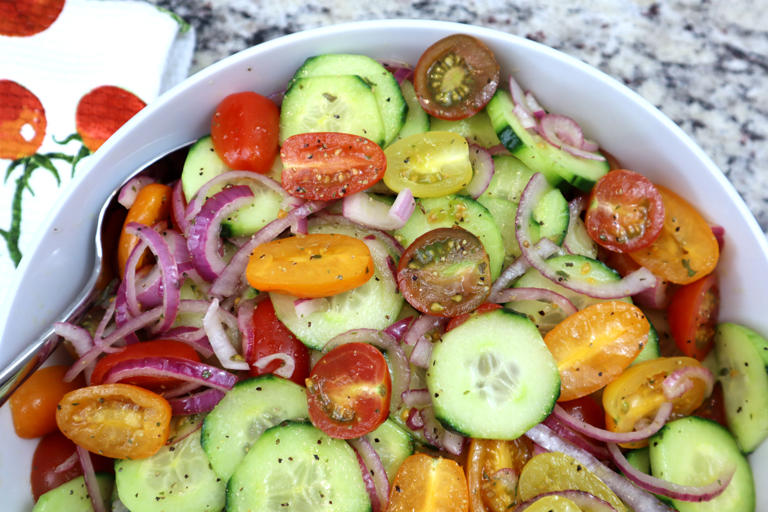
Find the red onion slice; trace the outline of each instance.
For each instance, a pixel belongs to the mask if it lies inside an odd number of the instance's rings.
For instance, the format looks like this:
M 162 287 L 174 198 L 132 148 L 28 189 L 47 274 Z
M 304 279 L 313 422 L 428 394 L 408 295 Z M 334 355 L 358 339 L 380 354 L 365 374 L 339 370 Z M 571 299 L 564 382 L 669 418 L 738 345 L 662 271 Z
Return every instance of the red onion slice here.
M 161 338 L 179 341 L 189 345 L 196 350 L 199 354 L 205 358 L 209 358 L 215 355 L 206 334 L 204 328 L 197 328 L 189 326 L 180 326 L 169 330 L 161 334 Z
M 248 171 L 229 171 L 224 173 L 217 175 L 201 186 L 187 206 L 184 217 L 187 222 L 193 223 L 195 218 L 201 211 L 205 202 L 211 198 L 214 194 L 209 194 L 213 190 L 220 189 L 224 187 L 239 186 L 248 186 L 256 183 L 276 193 L 284 200 L 287 198 L 287 194 L 280 184 L 271 178 L 261 174 Z
M 575 156 L 582 158 L 600 161 L 605 161 L 605 157 L 601 154 L 583 149 L 584 139 L 582 130 L 576 121 L 566 116 L 558 114 L 545 114 L 539 119 L 538 130 L 539 135 L 550 144 Z M 593 147 L 591 143 L 586 147 Z
M 488 187 L 495 173 L 495 168 L 493 160 L 488 150 L 476 144 L 469 144 L 469 157 L 473 172 L 473 177 L 469 184 L 465 187 L 465 191 L 473 198 L 479 197 Z
M 654 286 L 632 296 L 632 298 L 636 305 L 642 308 L 655 309 L 659 310 L 666 309 L 671 299 L 670 287 L 670 283 L 657 277 Z
M 428 368 L 433 346 L 431 341 L 425 337 L 421 337 L 412 350 L 409 360 L 410 364 L 420 368 Z
M 521 288 L 509 288 L 501 291 L 494 296 L 493 302 L 500 303 L 504 303 L 521 300 L 530 300 L 546 302 L 556 305 L 562 311 L 563 315 L 568 316 L 577 312 L 576 306 L 566 297 L 549 289 L 520 287 Z
M 187 395 L 197 390 L 201 387 L 199 383 L 195 382 L 184 382 L 176 386 L 171 389 L 165 390 L 160 392 L 161 396 L 167 399 L 176 398 Z
M 569 212 L 569 222 L 563 242 L 563 247 L 569 254 L 581 254 L 593 258 L 597 257 L 597 246 L 591 239 L 581 218 L 581 214 L 584 210 L 586 206 L 586 196 L 579 196 L 568 202 Z M 588 248 L 581 249 L 586 245 L 582 240 L 586 240 L 588 244 Z
M 214 366 L 185 359 L 168 357 L 147 357 L 123 361 L 114 365 L 104 377 L 104 383 L 115 383 L 127 379 L 140 376 L 163 377 L 171 377 L 187 382 L 194 382 L 200 385 L 226 392 L 233 387 L 237 380 L 235 375 Z
M 201 413 L 206 413 L 212 410 L 224 396 L 224 392 L 218 389 L 209 389 L 188 397 L 168 400 L 174 416 L 181 415 L 189 415 Z
M 631 509 L 646 512 L 669 512 L 669 508 L 651 494 L 637 487 L 633 483 L 610 469 L 586 451 L 576 447 L 557 436 L 545 425 L 539 424 L 527 431 L 525 435 L 535 443 L 550 451 L 557 451 L 569 455 L 580 462 L 584 467 L 593 473 L 618 495 Z
M 196 432 L 201 428 L 205 417 L 203 414 L 195 414 L 191 415 L 178 415 L 173 418 L 171 424 L 171 432 L 165 444 L 170 446 L 178 443 L 185 439 L 190 435 Z
M 410 217 L 415 208 L 415 201 L 410 190 L 406 188 L 399 193 L 391 206 L 373 197 L 364 191 L 344 197 L 342 204 L 343 215 L 350 220 L 370 228 L 385 230 L 393 230 L 402 228 Z
M 71 343 L 78 357 L 81 357 L 86 354 L 89 350 L 93 348 L 94 344 L 90 334 L 86 329 L 77 325 L 67 322 L 56 322 L 54 325 L 54 333 Z
M 405 334 L 409 329 L 414 321 L 414 317 L 409 316 L 394 323 L 385 329 L 385 332 L 394 338 L 397 342 L 402 342 Z
M 707 368 L 703 366 L 684 366 L 674 371 L 667 376 L 662 383 L 664 394 L 667 400 L 673 400 L 681 396 L 693 387 L 693 380 L 697 379 L 703 382 L 705 386 L 705 391 L 704 396 L 709 397 L 712 393 L 715 380 L 711 371 Z
M 190 228 L 187 243 L 195 267 L 205 281 L 214 281 L 227 265 L 219 253 L 221 240 L 219 234 L 222 221 L 233 212 L 250 203 L 253 198 L 253 192 L 248 186 L 240 185 L 225 189 L 219 192 L 206 201 Z
M 282 362 L 279 368 L 271 372 L 273 374 L 288 379 L 293 375 L 296 366 L 295 359 L 290 354 L 279 352 L 267 356 L 261 357 L 252 364 L 257 370 L 262 371 L 273 362 L 278 361 Z
M 362 460 L 365 466 L 370 473 L 374 483 L 377 499 L 381 507 L 381 511 L 385 510 L 388 504 L 388 498 L 390 490 L 390 484 L 384 467 L 380 457 L 368 440 L 364 437 L 354 439 L 350 439 L 348 442 Z
M 487 149 L 487 150 L 491 156 L 502 155 L 511 155 L 511 154 L 507 148 L 502 144 L 498 144 L 496 145 L 491 147 Z
M 120 190 L 118 194 L 117 201 L 128 210 L 132 206 L 139 191 L 147 185 L 156 182 L 156 180 L 149 176 L 137 176 L 130 179 Z
M 172 187 L 171 204 L 172 217 L 176 223 L 176 227 L 184 234 L 188 233 L 190 224 L 186 217 L 186 211 L 187 205 L 184 195 L 182 182 L 180 178 Z
M 421 408 L 421 413 L 424 423 L 423 432 L 428 443 L 436 447 L 454 455 L 459 455 L 463 452 L 464 438 L 461 436 L 447 430 L 438 421 L 435 416 L 432 406 Z
M 424 421 L 419 409 L 414 407 L 409 410 L 408 416 L 406 420 L 406 426 L 410 429 L 414 431 L 418 431 L 424 427 Z
M 134 246 L 128 257 L 124 268 L 123 279 L 123 287 L 127 309 L 130 316 L 136 316 L 140 313 L 142 309 L 137 297 L 136 282 L 136 278 L 137 266 L 148 245 L 142 240 Z
M 246 361 L 251 361 L 255 350 L 254 344 L 255 340 L 255 329 L 253 320 L 253 316 L 255 304 L 255 300 L 249 299 L 240 302 L 237 309 L 237 323 L 240 334 L 241 342 L 241 349 L 243 356 Z
M 83 475 L 86 487 L 94 512 L 106 512 L 104 497 L 101 496 L 101 490 L 99 486 L 92 460 L 89 452 L 80 446 L 76 445 L 77 454 L 83 471 Z
M 76 449 L 70 456 L 61 463 L 54 468 L 53 471 L 55 473 L 59 473 L 64 472 L 74 467 L 76 463 L 78 463 L 79 459 L 79 455 Z
M 378 331 L 374 329 L 357 329 L 342 333 L 329 340 L 323 348 L 322 352 L 326 353 L 336 347 L 348 343 L 355 342 L 368 343 L 379 349 L 387 352 L 389 367 L 391 375 L 391 391 L 390 410 L 391 414 L 397 414 L 402 402 L 402 393 L 409 389 L 410 379 L 410 367 L 404 351 L 398 342 L 391 336 L 383 331 Z
M 381 502 L 378 495 L 378 492 L 371 473 L 362 458 L 360 454 L 355 451 L 356 456 L 365 488 L 368 495 L 371 506 L 371 512 L 381 512 L 383 511 Z
M 297 317 L 301 318 L 317 312 L 326 312 L 330 307 L 330 303 L 328 299 L 324 297 L 319 298 L 306 298 L 296 299 L 294 302 L 294 307 Z
M 364 226 L 349 219 L 341 215 L 331 214 L 322 212 L 309 219 L 309 230 L 321 226 L 334 226 L 347 227 L 356 231 L 356 237 L 366 240 L 372 237 L 378 240 L 384 244 L 391 255 L 399 257 L 404 251 L 404 247 L 390 234 L 385 231 Z
M 411 80 L 413 76 L 413 69 L 411 65 L 407 63 L 398 62 L 392 61 L 380 61 L 381 64 L 392 74 L 400 85 L 404 80 Z
M 250 368 L 241 355 L 237 353 L 233 344 L 226 332 L 220 315 L 219 300 L 213 299 L 203 319 L 203 326 L 216 356 L 219 361 L 224 368 L 235 370 L 247 370 Z
M 508 267 L 504 269 L 491 288 L 489 300 L 494 301 L 496 296 L 503 290 L 507 288 L 513 281 L 525 273 L 531 265 L 525 257 L 520 256 L 511 263 Z M 560 249 L 557 245 L 547 238 L 542 238 L 533 248 L 541 258 L 545 259 L 557 253 Z
M 572 430 L 565 425 L 555 416 L 551 414 L 545 420 L 543 424 L 550 428 L 555 434 L 579 448 L 584 450 L 600 460 L 606 461 L 611 459 L 609 452 L 603 443 L 597 444 L 585 436 Z
M 114 315 L 116 306 L 116 300 L 110 300 L 108 305 L 101 319 L 94 332 L 93 339 L 99 339 L 103 338 L 106 332 L 108 326 Z M 76 355 L 80 356 L 83 355 L 79 353 Z
M 515 222 L 517 241 L 526 260 L 543 275 L 555 283 L 574 291 L 596 298 L 613 299 L 634 295 L 654 285 L 656 278 L 649 270 L 643 267 L 625 276 L 619 281 L 604 283 L 594 283 L 572 279 L 562 279 L 554 269 L 533 248 L 528 221 L 531 217 L 534 207 L 549 189 L 549 185 L 543 174 L 537 173 L 532 177 L 522 193 Z
M 535 97 L 532 92 L 526 91 L 524 94 L 525 103 L 528 109 L 534 117 L 534 118 L 539 119 L 544 116 L 546 112 Z
M 431 405 L 431 398 L 428 389 L 424 388 L 419 389 L 410 389 L 402 393 L 402 404 L 408 407 L 422 407 Z
M 582 510 L 586 512 L 615 512 L 616 509 L 609 503 L 590 493 L 578 490 L 563 490 L 544 493 L 536 496 L 522 503 L 515 508 L 512 512 L 522 512 L 535 502 L 542 498 L 549 496 L 560 496 L 569 500 L 576 504 Z
M 672 412 L 673 406 L 672 402 L 664 402 L 659 408 L 654 419 L 651 423 L 639 430 L 623 433 L 619 433 L 595 427 L 575 417 L 556 404 L 554 408 L 553 413 L 557 419 L 573 430 L 596 440 L 608 443 L 630 443 L 645 440 L 660 430 L 669 418 Z
M 439 317 L 428 315 L 422 315 L 416 319 L 403 337 L 403 343 L 410 346 L 415 346 L 419 340 L 426 336 L 431 331 L 437 329 L 442 331 L 447 321 L 444 317 Z
M 735 467 L 726 467 L 712 483 L 702 486 L 687 486 L 659 479 L 638 470 L 628 462 L 616 444 L 609 443 L 608 448 L 614 462 L 626 477 L 640 488 L 653 493 L 681 501 L 696 502 L 708 501 L 720 495 L 728 486 L 735 473 Z
M 589 152 L 596 152 L 600 149 L 598 143 L 590 139 L 584 138 L 582 143 L 581 145 L 581 149 L 586 151 Z

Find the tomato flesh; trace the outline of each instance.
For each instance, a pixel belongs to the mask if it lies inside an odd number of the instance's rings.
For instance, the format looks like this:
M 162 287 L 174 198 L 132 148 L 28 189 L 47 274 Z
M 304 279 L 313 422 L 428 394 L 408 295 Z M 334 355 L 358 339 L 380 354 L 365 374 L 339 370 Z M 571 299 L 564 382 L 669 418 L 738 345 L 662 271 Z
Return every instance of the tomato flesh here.
M 414 71 L 414 87 L 419 101 L 423 109 L 432 116 L 449 120 L 457 120 L 467 118 L 480 111 L 492 98 L 498 86 L 500 78 L 500 69 L 493 53 L 485 44 L 473 37 L 462 34 L 455 34 L 439 40 L 427 49 L 420 58 Z
M 487 302 L 482 304 L 475 310 L 469 313 L 465 313 L 454 317 L 450 320 L 446 326 L 445 331 L 447 332 L 461 325 L 473 316 L 493 311 L 503 307 L 499 304 Z
M 524 436 L 512 441 L 477 439 L 472 439 L 470 445 L 467 459 L 466 472 L 469 491 L 470 512 L 504 512 L 511 509 L 516 503 L 516 495 L 514 486 L 510 489 L 498 471 L 509 467 L 517 476 L 533 453 L 533 443 Z
M 590 237 L 598 244 L 613 251 L 621 253 L 640 249 L 648 246 L 659 236 L 664 222 L 665 213 L 661 195 L 654 185 L 646 178 L 638 173 L 623 169 L 619 169 L 610 172 L 599 179 L 591 191 L 585 222 Z
M 200 358 L 197 353 L 191 346 L 179 341 L 160 339 L 127 345 L 123 351 L 106 355 L 97 362 L 91 377 L 91 384 L 95 385 L 102 384 L 105 377 L 114 366 L 125 361 L 138 360 L 149 357 L 164 357 L 172 359 L 182 359 L 199 362 Z M 183 382 L 178 379 L 167 377 L 137 376 L 124 381 L 125 383 L 148 388 L 154 390 L 168 389 Z
M 211 129 L 212 142 L 217 155 L 231 168 L 237 170 L 246 170 L 261 173 L 268 173 L 277 155 L 279 130 L 279 109 L 270 99 L 254 92 L 248 91 L 229 95 L 219 103 L 212 118 Z
M 388 417 L 391 394 L 391 382 L 387 363 L 381 352 L 371 345 L 364 343 L 349 343 L 334 348 L 322 357 L 312 369 L 310 376 L 306 381 L 309 413 L 311 422 L 331 437 L 345 439 L 360 437 L 376 429 Z
M 280 151 L 283 168 L 281 179 L 283 188 L 293 196 L 309 200 L 327 201 L 338 199 L 368 189 L 382 179 L 387 167 L 387 160 L 383 151 L 376 143 L 364 137 L 345 133 L 321 132 L 294 135 L 285 140 Z
M 673 294 L 667 310 L 670 332 L 680 350 L 686 355 L 701 360 L 705 358 L 713 347 L 720 300 L 716 274 L 711 274 L 701 279 L 681 287 Z
M 277 317 L 272 302 L 267 299 L 259 302 L 254 309 L 252 317 L 253 321 L 253 330 L 252 337 L 244 341 L 244 356 L 250 367 L 249 372 L 251 376 L 256 376 L 273 373 L 281 367 L 283 363 L 277 360 L 271 362 L 262 368 L 257 368 L 254 364 L 262 358 L 279 353 L 284 353 L 291 357 L 295 362 L 293 373 L 287 378 L 302 386 L 309 374 L 309 351 Z
M 416 239 L 406 250 L 400 259 L 397 272 L 397 282 L 400 290 L 406 300 L 416 309 L 426 314 L 448 317 L 453 317 L 471 312 L 481 305 L 489 295 L 491 282 L 489 258 L 478 238 L 471 233 L 459 227 L 452 228 L 439 228 L 428 232 Z
M 416 453 L 408 457 L 401 465 L 396 474 L 391 488 L 387 512 L 467 512 L 469 505 L 467 482 L 461 467 L 458 463 L 450 459 L 441 457 L 432 457 L 423 453 Z

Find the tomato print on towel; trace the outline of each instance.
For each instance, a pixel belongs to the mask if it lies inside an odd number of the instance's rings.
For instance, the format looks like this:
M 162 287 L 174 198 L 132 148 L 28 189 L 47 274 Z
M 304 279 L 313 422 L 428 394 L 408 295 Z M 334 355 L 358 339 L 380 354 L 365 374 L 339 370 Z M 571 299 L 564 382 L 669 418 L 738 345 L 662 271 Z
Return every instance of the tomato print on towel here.
M 40 33 L 50 27 L 58 18 L 65 4 L 65 0 L 0 0 L 0 35 L 26 37 Z

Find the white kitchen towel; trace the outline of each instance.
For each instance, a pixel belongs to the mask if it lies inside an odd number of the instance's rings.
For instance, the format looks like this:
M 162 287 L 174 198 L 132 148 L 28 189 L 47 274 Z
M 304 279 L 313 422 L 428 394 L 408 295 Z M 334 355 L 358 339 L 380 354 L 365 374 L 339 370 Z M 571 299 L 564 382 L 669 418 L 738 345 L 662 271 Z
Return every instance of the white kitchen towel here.
M 31 250 L 30 241 L 45 219 L 56 197 L 66 192 L 73 172 L 82 173 L 89 164 L 94 134 L 104 137 L 116 129 L 114 111 L 140 108 L 186 77 L 190 67 L 194 46 L 194 31 L 176 15 L 139 1 L 57 0 L 41 3 L 31 0 L 17 0 L 0 10 L 0 78 L 0 175 L 5 180 L 0 182 L 0 301 L 4 300 L 14 276 L 16 258 Z M 79 103 L 83 109 L 89 95 L 116 108 L 104 113 L 104 124 L 99 121 L 99 109 L 92 109 L 87 126 L 75 126 Z

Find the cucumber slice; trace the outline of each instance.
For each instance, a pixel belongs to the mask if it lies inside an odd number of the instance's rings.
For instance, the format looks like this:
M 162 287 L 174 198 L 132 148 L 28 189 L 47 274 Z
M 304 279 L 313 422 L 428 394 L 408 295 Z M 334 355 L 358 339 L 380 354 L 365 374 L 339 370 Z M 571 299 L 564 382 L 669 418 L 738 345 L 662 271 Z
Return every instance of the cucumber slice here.
M 437 131 L 450 131 L 466 137 L 469 142 L 488 148 L 498 145 L 501 143 L 485 110 L 483 110 L 468 118 L 456 121 L 450 121 L 437 118 L 431 118 L 431 129 Z
M 488 187 L 480 197 L 492 197 L 504 199 L 512 202 L 516 204 L 519 203 L 522 192 L 534 173 L 530 168 L 514 156 L 502 155 L 497 155 L 493 157 L 494 167 L 494 174 Z
M 297 338 L 310 348 L 319 350 L 333 337 L 343 332 L 356 328 L 385 329 L 398 317 L 404 301 L 398 291 L 391 271 L 385 262 L 378 263 L 375 258 L 374 276 L 361 286 L 346 292 L 327 298 L 327 309 L 299 317 L 293 304 L 297 297 L 275 293 L 269 293 L 276 315 Z M 332 223 L 314 223 L 310 221 L 308 228 L 309 233 L 338 233 L 360 238 L 365 238 L 367 231 L 355 227 Z M 364 240 L 371 246 L 378 246 L 380 251 L 386 250 L 378 240 Z
M 116 483 L 118 495 L 123 504 L 133 512 L 165 511 L 182 512 L 218 512 L 223 508 L 225 501 L 225 481 L 219 478 L 211 468 L 208 460 L 200 444 L 201 434 L 198 430 L 176 444 L 162 447 L 155 455 L 145 459 L 117 461 L 115 465 Z
M 255 196 L 250 204 L 232 213 L 222 224 L 222 236 L 227 237 L 247 236 L 256 232 L 277 217 L 282 206 L 282 197 L 278 193 L 256 181 L 247 179 L 243 180 L 235 180 L 231 183 L 248 185 Z M 191 148 L 185 161 L 181 176 L 184 193 L 188 201 L 197 193 L 201 186 L 214 177 L 231 170 L 218 156 L 214 150 L 211 137 L 205 136 L 198 140 Z M 223 189 L 225 184 L 209 189 L 209 197 Z
M 622 277 L 615 271 L 599 261 L 583 256 L 569 254 L 549 258 L 548 262 L 556 268 L 558 274 L 562 276 L 562 280 L 575 279 L 600 283 L 617 281 Z M 506 306 L 529 317 L 542 331 L 548 331 L 565 318 L 562 310 L 550 303 L 526 300 L 507 303 Z M 556 292 L 566 297 L 580 310 L 590 305 L 604 301 L 575 292 L 553 282 L 540 274 L 537 270 L 531 268 L 515 282 L 514 287 L 522 287 L 545 288 Z M 630 297 L 619 299 L 627 302 L 632 302 Z
M 416 208 L 406 224 L 400 229 L 395 231 L 395 237 L 406 247 L 423 234 L 436 228 L 458 226 L 463 228 L 472 233 L 479 238 L 489 256 L 492 278 L 496 279 L 500 273 L 504 257 L 504 243 L 499 228 L 490 212 L 483 205 L 467 196 L 457 195 L 447 195 L 442 197 L 430 198 L 421 198 L 416 201 Z
M 444 335 L 441 341 L 434 346 L 426 376 L 427 384 L 437 418 L 447 427 L 471 437 L 495 439 L 515 439 L 540 422 L 550 413 L 560 392 L 560 379 L 556 364 L 534 324 L 523 316 L 504 310 L 496 310 L 470 319 Z
M 427 113 L 423 110 L 417 98 L 413 84 L 408 80 L 404 80 L 400 85 L 401 91 L 408 108 L 404 124 L 396 136 L 395 140 L 399 140 L 411 135 L 425 132 L 430 130 L 430 118 Z
M 751 468 L 745 456 L 741 453 L 735 440 L 727 430 L 715 422 L 697 417 L 690 416 L 667 423 L 649 442 L 650 462 L 653 476 L 683 485 L 705 485 L 711 483 L 724 469 L 735 467 L 736 471 L 730 483 L 723 493 L 709 501 L 696 503 L 673 500 L 675 508 L 681 512 L 704 512 L 708 511 L 751 512 L 755 510 L 755 492 Z
M 741 449 L 746 453 L 753 451 L 768 435 L 768 375 L 758 346 L 752 340 L 760 335 L 743 326 L 731 323 L 722 323 L 717 326 L 715 338 L 715 350 L 719 368 L 718 375 L 723 389 L 725 410 L 728 424 Z
M 646 318 L 649 322 L 650 328 L 646 343 L 644 347 L 635 359 L 630 366 L 649 360 L 659 358 L 661 354 L 660 353 L 659 337 L 658 332 L 651 321 Z
M 289 422 L 266 431 L 254 444 L 230 480 L 227 489 L 227 512 L 249 511 L 272 512 L 286 511 L 301 512 L 369 512 L 371 507 L 356 455 L 350 446 L 342 440 L 331 438 L 310 424 Z
M 93 509 L 83 476 L 79 476 L 41 495 L 31 511 L 33 512 L 92 512 Z M 101 493 L 102 498 L 106 500 L 111 496 L 114 482 L 112 475 L 98 473 L 96 476 Z
M 543 138 L 525 129 L 513 111 L 514 105 L 509 93 L 498 89 L 486 108 L 494 128 L 500 140 L 510 152 L 535 171 L 542 172 L 551 184 L 557 186 L 564 180 L 582 191 L 589 191 L 600 177 L 607 173 L 610 167 L 607 160 L 599 161 L 577 157 L 546 142 Z
M 412 437 L 406 430 L 402 428 L 392 419 L 388 419 L 371 433 L 365 435 L 365 437 L 370 443 L 380 458 L 390 482 L 392 482 L 399 467 L 406 458 L 414 453 L 414 441 Z
M 375 60 L 365 55 L 351 54 L 324 54 L 307 59 L 303 65 L 295 72 L 294 79 L 321 76 L 356 75 L 362 78 L 371 88 L 377 103 L 384 129 L 384 141 L 387 145 L 394 139 L 403 126 L 408 108 L 400 88 L 394 76 Z
M 280 121 L 280 142 L 295 134 L 311 132 L 340 132 L 361 135 L 383 146 L 385 139 L 385 132 L 376 98 L 369 84 L 357 75 L 339 75 L 337 76 L 319 76 L 295 79 L 286 92 L 282 103 Z
M 648 446 L 643 448 L 635 449 L 630 451 L 625 454 L 626 459 L 633 467 L 642 472 L 648 474 L 651 472 L 650 465 L 650 455 Z
M 306 397 L 304 388 L 290 381 L 271 375 L 267 375 L 238 382 L 205 418 L 202 429 L 201 443 L 215 473 L 225 481 L 229 479 L 252 445 L 265 430 L 286 420 L 300 420 L 308 418 Z
M 482 205 L 488 209 L 500 231 L 503 243 L 505 256 L 503 266 L 505 267 L 522 254 L 516 238 L 516 233 L 515 218 L 517 210 L 517 204 L 507 200 L 495 197 L 487 197 L 482 195 L 476 199 Z

